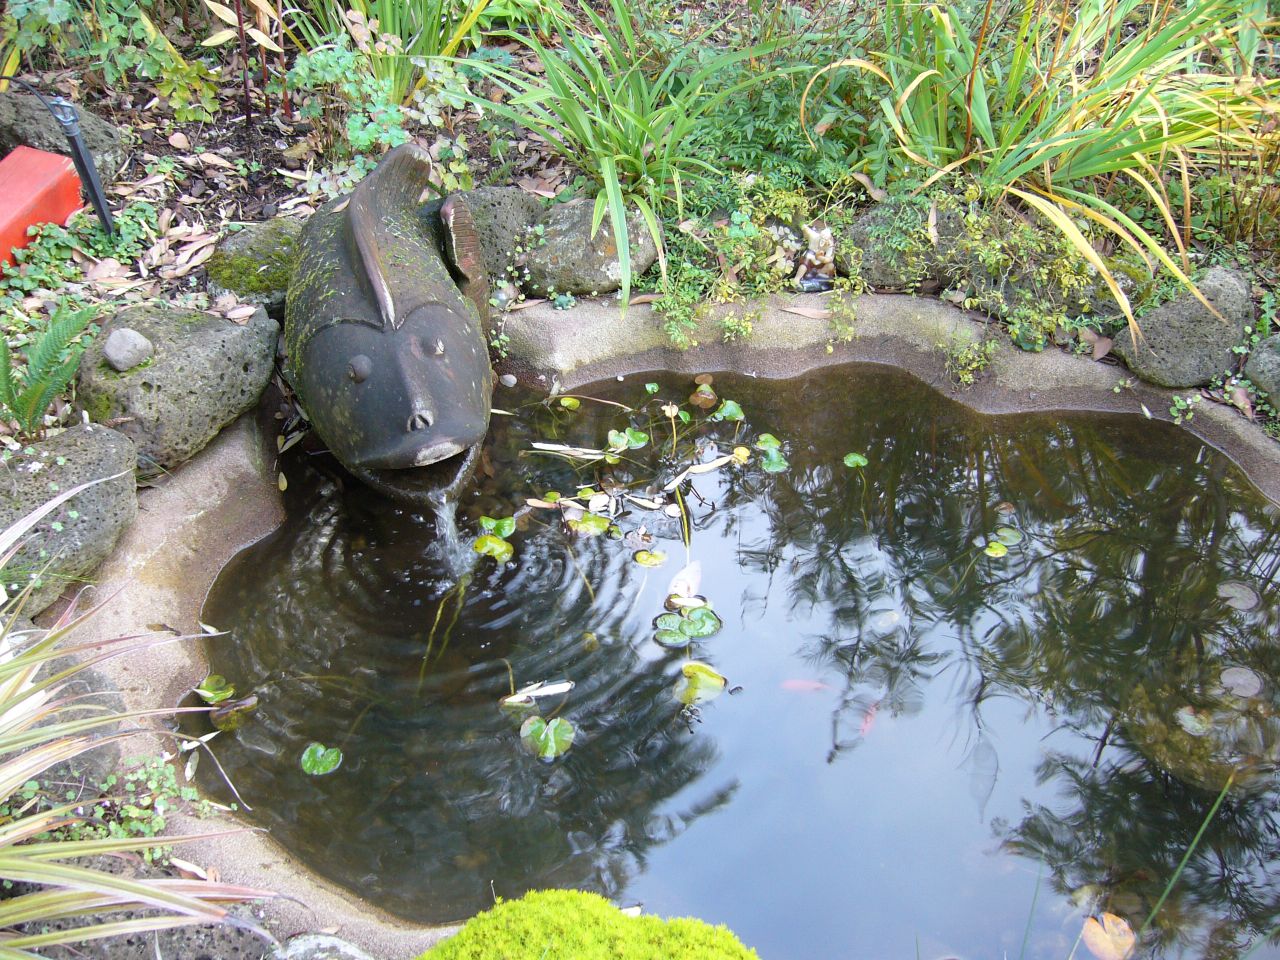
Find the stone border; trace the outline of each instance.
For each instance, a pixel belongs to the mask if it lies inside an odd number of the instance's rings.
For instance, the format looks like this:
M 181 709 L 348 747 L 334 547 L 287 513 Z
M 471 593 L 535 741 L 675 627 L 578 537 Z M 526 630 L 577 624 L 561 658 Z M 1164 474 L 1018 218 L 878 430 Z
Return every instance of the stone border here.
M 1081 410 L 1139 414 L 1144 403 L 1155 419 L 1166 420 L 1172 392 L 1141 385 L 1114 391 L 1128 376 L 1125 369 L 1052 351 L 1027 355 L 1003 341 L 990 370 L 975 388 L 960 389 L 946 381 L 940 344 L 953 336 L 975 338 L 981 331 L 974 316 L 938 301 L 901 295 L 866 295 L 857 300 L 856 339 L 831 345 L 827 322 L 786 312 L 786 307 L 821 305 L 819 297 L 800 296 L 771 300 L 756 321 L 750 342 L 719 343 L 713 316 L 701 329 L 702 346 L 684 353 L 671 349 L 650 307 L 635 307 L 620 321 L 616 304 L 588 303 L 560 313 L 544 305 L 513 313 L 505 322 L 512 357 L 500 366 L 530 382 L 572 389 L 592 380 L 662 369 L 692 373 L 733 369 L 775 379 L 850 360 L 899 366 L 952 399 L 987 414 Z M 158 624 L 196 634 L 200 607 L 217 573 L 238 550 L 273 530 L 284 516 L 275 481 L 273 439 L 246 415 L 158 488 L 141 492 L 139 517 L 99 574 L 97 595 L 111 600 L 80 632 L 81 641 L 120 635 Z M 273 889 L 288 897 L 265 905 L 267 921 L 280 940 L 297 932 L 336 928 L 339 935 L 378 956 L 398 960 L 421 952 L 455 929 L 425 927 L 404 922 L 313 874 L 262 832 L 244 831 L 184 845 L 181 856 L 218 872 L 225 881 Z M 121 691 L 128 709 L 173 707 L 208 673 L 199 641 L 180 641 L 146 653 L 107 662 L 102 673 Z M 1267 496 L 1280 504 L 1280 446 L 1255 425 L 1223 406 L 1203 403 L 1188 428 L 1241 465 Z M 173 818 L 174 832 L 208 833 L 238 826 L 232 817 L 212 821 Z M 173 749 L 170 739 L 153 735 L 124 749 L 150 753 Z

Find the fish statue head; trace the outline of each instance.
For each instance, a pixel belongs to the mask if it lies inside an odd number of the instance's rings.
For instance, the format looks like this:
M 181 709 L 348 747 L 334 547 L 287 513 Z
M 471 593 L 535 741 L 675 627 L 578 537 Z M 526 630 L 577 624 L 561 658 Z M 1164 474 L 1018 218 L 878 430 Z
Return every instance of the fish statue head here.
M 454 196 L 441 203 L 422 203 L 432 167 L 420 150 L 406 145 L 392 150 L 346 200 L 318 212 L 304 230 L 286 309 L 286 374 L 311 424 L 343 466 L 366 483 L 402 499 L 418 499 L 468 472 L 488 428 L 493 380 L 483 328 L 488 306 L 488 290 L 475 227 L 465 202 Z

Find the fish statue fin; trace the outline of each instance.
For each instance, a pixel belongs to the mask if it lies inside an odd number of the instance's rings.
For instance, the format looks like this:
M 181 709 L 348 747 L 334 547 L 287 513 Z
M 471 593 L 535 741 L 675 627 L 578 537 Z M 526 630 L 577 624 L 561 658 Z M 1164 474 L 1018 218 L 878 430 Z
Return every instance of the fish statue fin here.
M 447 253 L 455 269 L 462 277 L 459 287 L 463 295 L 474 302 L 482 319 L 488 316 L 489 296 L 488 278 L 480 239 L 471 209 L 465 200 L 455 195 L 447 198 L 440 209 L 440 216 L 446 229 Z
M 397 329 L 403 320 L 398 314 L 378 240 L 380 231 L 389 223 L 403 222 L 405 215 L 416 209 L 424 192 L 431 187 L 431 162 L 428 154 L 413 144 L 404 144 L 388 152 L 376 169 L 359 184 L 353 192 L 346 210 L 346 223 L 357 274 L 376 303 L 384 325 Z

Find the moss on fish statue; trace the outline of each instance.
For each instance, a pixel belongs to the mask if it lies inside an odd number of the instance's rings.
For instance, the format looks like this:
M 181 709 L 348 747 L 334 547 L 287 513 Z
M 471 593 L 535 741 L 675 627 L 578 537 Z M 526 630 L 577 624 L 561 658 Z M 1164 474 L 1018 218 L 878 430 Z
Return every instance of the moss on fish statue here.
M 348 197 L 323 207 L 306 226 L 299 240 L 297 261 L 288 291 L 285 326 L 286 374 L 314 428 L 340 462 L 358 478 L 377 489 L 408 499 L 437 498 L 467 477 L 488 427 L 493 379 L 483 330 L 488 313 L 487 279 L 470 210 L 454 196 L 441 203 L 421 203 L 430 185 L 428 156 L 412 144 L 391 150 Z

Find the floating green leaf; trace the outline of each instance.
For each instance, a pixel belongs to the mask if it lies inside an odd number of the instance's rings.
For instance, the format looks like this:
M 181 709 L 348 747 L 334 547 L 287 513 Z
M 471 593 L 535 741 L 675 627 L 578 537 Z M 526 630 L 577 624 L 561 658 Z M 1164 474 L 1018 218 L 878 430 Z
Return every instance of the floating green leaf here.
M 987 556 L 998 559 L 1006 556 L 1008 552 L 1008 548 L 1005 544 L 998 541 L 988 542 L 983 551 Z
M 520 737 L 525 746 L 538 757 L 545 760 L 552 760 L 568 751 L 572 745 L 575 735 L 575 729 L 569 721 L 563 718 L 555 718 L 548 722 L 540 716 L 534 716 L 526 719 L 520 727 Z
M 577 410 L 580 406 L 580 400 L 574 397 L 566 397 L 568 396 L 559 398 L 559 403 L 561 407 L 567 410 Z
M 711 636 L 720 631 L 722 627 L 722 621 L 710 607 L 702 606 L 685 611 L 682 616 L 683 622 L 680 629 L 689 636 L 695 638 L 703 638 Z
M 687 706 L 710 701 L 720 695 L 727 686 L 727 679 L 705 663 L 691 661 L 683 665 L 681 677 L 677 681 L 675 692 L 676 698 Z
M 634 428 L 628 427 L 624 431 L 610 430 L 608 434 L 608 443 L 610 448 L 614 450 L 639 449 L 645 446 L 649 440 L 648 434 Z
M 651 568 L 658 567 L 664 564 L 668 558 L 665 552 L 658 550 L 654 551 L 644 550 L 640 550 L 634 554 L 633 558 L 635 562 L 641 566 Z
M 688 424 L 691 419 L 691 414 L 685 410 L 680 410 L 677 415 L 678 419 L 684 424 Z
M 865 456 L 859 453 L 852 452 L 845 455 L 843 462 L 845 466 L 852 468 L 856 468 L 860 469 L 868 465 L 869 461 Z
M 1015 528 L 1007 526 L 1003 526 L 995 529 L 995 537 L 997 541 L 1007 547 L 1011 547 L 1021 543 L 1024 538 L 1023 534 Z
M 206 704 L 217 704 L 234 696 L 235 692 L 234 686 L 229 683 L 222 675 L 210 674 L 201 684 L 195 688 L 195 691 Z
M 674 649 L 680 649 L 686 647 L 692 642 L 692 638 L 682 630 L 660 629 L 655 632 L 654 637 L 655 642 L 664 647 Z
M 683 619 L 678 613 L 665 613 L 657 617 L 654 622 L 654 627 L 659 630 L 669 630 L 680 631 Z
M 744 420 L 745 416 L 741 407 L 736 401 L 725 399 L 712 415 L 710 419 L 720 421 L 730 421 L 735 422 Z
M 755 445 L 757 449 L 768 451 L 773 450 L 775 451 L 781 449 L 781 442 L 773 435 L 769 433 L 762 433 L 758 438 Z
M 479 521 L 481 528 L 501 539 L 507 539 L 514 531 L 516 526 L 514 517 L 508 517 L 497 519 L 486 516 L 482 516 Z
M 568 525 L 571 530 L 585 536 L 597 536 L 606 532 L 612 524 L 608 517 L 593 513 L 587 511 L 582 517 L 568 520 Z
M 473 549 L 479 554 L 493 557 L 498 563 L 504 563 L 512 558 L 514 551 L 513 546 L 505 540 L 491 534 L 484 534 L 477 538 L 473 545 Z
M 657 393 L 659 389 L 659 384 L 652 382 L 647 382 L 644 386 L 646 393 L 651 396 Z
M 342 762 L 344 756 L 338 747 L 327 748 L 320 742 L 310 742 L 301 755 L 300 764 L 303 771 L 311 776 L 320 776 L 329 774 L 338 769 Z
M 778 473 L 786 471 L 789 467 L 789 463 L 786 458 L 779 450 L 773 449 L 766 449 L 761 460 L 761 467 L 765 472 L 772 473 Z

